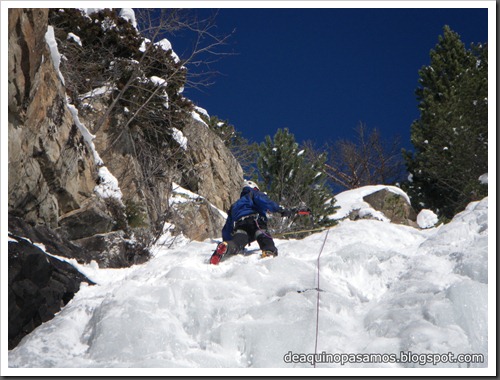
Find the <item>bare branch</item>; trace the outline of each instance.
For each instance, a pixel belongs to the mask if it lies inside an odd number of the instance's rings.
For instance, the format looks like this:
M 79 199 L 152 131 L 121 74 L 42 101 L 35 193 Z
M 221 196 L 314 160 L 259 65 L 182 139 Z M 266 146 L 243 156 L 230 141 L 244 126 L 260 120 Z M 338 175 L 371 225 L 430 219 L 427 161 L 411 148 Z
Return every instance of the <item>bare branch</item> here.
M 338 140 L 330 150 L 330 161 L 325 165 L 327 175 L 335 185 L 345 189 L 351 189 L 366 185 L 383 184 L 393 184 L 401 179 L 404 167 L 400 150 L 399 138 L 395 137 L 390 144 L 383 142 L 377 129 L 367 130 L 366 124 L 360 123 L 355 129 L 356 137 L 354 142 L 347 140 Z

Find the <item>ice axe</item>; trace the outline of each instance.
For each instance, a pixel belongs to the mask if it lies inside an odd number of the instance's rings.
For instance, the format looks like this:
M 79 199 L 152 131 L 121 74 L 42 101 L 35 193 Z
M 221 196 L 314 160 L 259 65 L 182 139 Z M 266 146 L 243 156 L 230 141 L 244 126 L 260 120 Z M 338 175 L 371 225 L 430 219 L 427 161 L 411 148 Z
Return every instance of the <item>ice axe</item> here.
M 287 228 L 289 229 L 295 221 L 296 220 L 296 216 L 311 216 L 311 210 L 306 204 L 302 202 L 299 206 L 291 209 L 292 213 L 293 211 L 294 216 L 291 221 Z

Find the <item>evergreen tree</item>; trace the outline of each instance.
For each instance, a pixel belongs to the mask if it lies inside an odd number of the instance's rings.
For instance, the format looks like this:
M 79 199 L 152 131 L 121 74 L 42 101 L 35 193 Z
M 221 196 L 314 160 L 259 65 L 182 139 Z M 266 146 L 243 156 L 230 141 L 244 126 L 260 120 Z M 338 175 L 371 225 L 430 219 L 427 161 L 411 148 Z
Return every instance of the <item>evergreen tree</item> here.
M 289 220 L 276 221 L 272 226 L 277 232 L 281 232 L 293 225 L 293 230 L 300 230 L 331 226 L 336 223 L 328 217 L 335 213 L 335 200 L 330 189 L 326 186 L 326 176 L 324 172 L 324 164 L 326 160 L 326 154 L 308 156 L 304 150 L 300 150 L 293 135 L 286 129 L 279 129 L 272 140 L 270 136 L 266 136 L 265 142 L 259 146 L 259 157 L 257 163 L 259 174 L 263 184 L 263 188 L 271 197 L 287 208 L 306 206 L 311 209 L 311 217 L 296 216 Z
M 429 66 L 424 66 L 419 72 L 419 86 L 416 91 L 420 116 L 411 126 L 411 141 L 415 149 L 415 152 L 403 152 L 410 175 L 410 182 L 406 184 L 406 189 L 412 199 L 412 203 L 418 208 L 429 208 L 446 218 L 450 218 L 463 209 L 469 202 L 480 199 L 487 194 L 487 186 L 480 183 L 478 177 L 487 172 L 488 141 L 487 60 L 487 45 L 472 45 L 471 49 L 466 49 L 458 34 L 445 25 L 444 32 L 434 50 L 430 52 L 431 61 Z

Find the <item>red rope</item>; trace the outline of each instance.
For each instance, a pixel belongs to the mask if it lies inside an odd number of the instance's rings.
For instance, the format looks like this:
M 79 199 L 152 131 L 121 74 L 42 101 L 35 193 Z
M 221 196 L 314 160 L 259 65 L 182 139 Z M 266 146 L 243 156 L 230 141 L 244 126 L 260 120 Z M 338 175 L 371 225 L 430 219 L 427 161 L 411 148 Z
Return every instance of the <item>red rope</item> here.
M 318 341 L 319 329 L 319 315 L 320 293 L 320 258 L 324 248 L 330 229 L 327 229 L 323 243 L 317 259 L 317 294 L 316 317 L 316 322 L 315 345 L 314 358 L 313 363 L 315 369 L 316 367 L 316 361 Z

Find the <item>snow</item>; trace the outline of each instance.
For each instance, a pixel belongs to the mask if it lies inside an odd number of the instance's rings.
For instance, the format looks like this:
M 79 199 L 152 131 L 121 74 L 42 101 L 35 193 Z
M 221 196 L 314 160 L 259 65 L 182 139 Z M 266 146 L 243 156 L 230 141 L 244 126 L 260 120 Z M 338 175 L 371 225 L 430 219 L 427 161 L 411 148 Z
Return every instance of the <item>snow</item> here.
M 78 374 L 84 375 L 99 367 L 99 374 L 128 375 L 164 374 L 165 367 L 182 369 L 182 374 L 222 374 L 221 369 L 266 368 L 265 375 L 273 374 L 271 368 L 280 368 L 279 375 L 310 374 L 310 359 L 315 351 L 316 309 L 319 296 L 319 307 L 317 353 L 331 359 L 330 363 L 317 363 L 316 374 L 332 373 L 322 371 L 335 368 L 335 373 L 362 374 L 380 374 L 390 368 L 391 374 L 409 374 L 402 368 L 410 367 L 413 375 L 423 366 L 429 375 L 436 369 L 447 368 L 446 375 L 459 374 L 467 364 L 442 362 L 460 354 L 483 354 L 485 362 L 469 364 L 473 367 L 486 367 L 495 361 L 494 355 L 488 355 L 488 290 L 488 246 L 488 198 L 471 204 L 448 224 L 426 230 L 372 220 L 342 221 L 335 227 L 301 240 L 275 240 L 280 253 L 276 258 L 259 259 L 256 243 L 249 246 L 246 254 L 233 257 L 217 266 L 206 265 L 215 245 L 212 241 L 197 242 L 181 239 L 169 245 L 161 244 L 154 247 L 154 258 L 144 264 L 122 269 L 100 269 L 96 264 L 82 265 L 65 258 L 98 285 L 83 287 L 55 318 L 41 325 L 8 354 L 9 371 L 21 375 L 24 368 L 47 368 L 64 373 L 64 368 L 82 368 Z M 386 359 L 402 357 L 402 362 L 356 363 L 354 354 L 368 356 L 379 353 Z M 174 185 L 174 198 L 197 199 L 198 195 Z M 319 293 L 317 265 L 320 251 Z M 356 203 L 359 197 L 351 194 L 343 199 L 351 198 Z M 170 226 L 166 226 L 165 233 L 170 234 Z
M 210 116 L 206 109 L 202 108 L 198 106 L 195 106 L 195 111 L 199 114 L 204 116 L 209 119 L 210 119 Z
M 152 41 L 146 38 L 143 39 L 145 40 L 143 40 L 139 49 L 139 51 L 144 52 L 146 51 L 146 44 L 151 42 Z
M 49 25 L 47 28 L 47 31 L 45 35 L 45 39 L 49 49 L 52 61 L 59 78 L 64 85 L 65 83 L 64 78 L 60 72 L 60 68 L 61 56 L 58 50 L 53 27 Z
M 85 15 L 89 16 L 94 13 L 96 13 L 102 10 L 108 9 L 112 9 L 110 8 L 79 8 L 84 14 Z
M 171 42 L 167 39 L 165 38 L 161 40 L 154 44 L 162 48 L 163 50 L 168 51 L 170 50 L 171 51 L 171 55 L 174 60 L 175 63 L 179 63 L 180 61 L 179 57 L 178 56 L 173 50 Z
M 191 115 L 193 119 L 203 124 L 208 128 L 208 126 L 206 122 L 201 118 L 200 113 L 199 114 L 197 107 L 195 110 L 191 112 Z
M 109 17 L 106 17 L 101 23 L 101 29 L 105 32 L 109 30 L 117 29 L 116 28 L 117 26 L 114 20 Z
M 168 39 L 165 38 L 155 43 L 155 45 L 160 46 L 163 50 L 168 51 L 168 50 L 172 50 L 172 45 Z
M 156 86 L 161 86 L 166 87 L 167 85 L 167 81 L 164 79 L 157 76 L 151 76 L 150 79 Z
M 156 86 L 163 87 L 167 87 L 167 82 L 168 81 L 163 78 L 156 76 L 152 76 L 148 79 Z M 166 100 L 163 104 L 163 105 L 167 110 L 169 107 L 169 97 L 166 91 L 162 91 L 164 92 L 160 95 Z
M 91 134 L 85 126 L 80 121 L 78 115 L 78 111 L 76 107 L 72 104 L 66 103 L 67 107 L 71 113 L 75 124 L 78 128 L 83 136 L 86 143 L 90 149 L 93 154 L 95 164 L 99 166 L 104 164 L 95 148 L 93 141 L 96 135 Z
M 122 8 L 120 11 L 119 15 L 123 18 L 128 21 L 137 29 L 137 23 L 135 13 L 132 8 Z
M 174 127 L 172 127 L 173 137 L 183 150 L 187 150 L 187 144 L 188 140 L 183 134 L 181 131 Z
M 94 159 L 95 165 L 103 165 L 103 162 L 95 148 L 93 141 L 94 137 L 95 138 L 81 122 L 78 116 L 78 112 L 77 108 L 73 105 L 68 103 L 66 98 L 65 102 L 68 109 L 72 115 L 75 124 L 80 131 L 87 145 L 92 152 Z M 57 44 L 54 33 L 53 27 L 49 25 L 47 28 L 47 31 L 45 35 L 45 39 L 50 51 L 52 61 L 55 69 L 62 83 L 64 84 L 64 78 L 59 68 L 60 64 L 61 56 L 58 50 Z
M 404 191 L 397 187 L 385 185 L 372 185 L 346 191 L 336 195 L 336 203 L 335 205 L 340 207 L 334 215 L 333 219 L 342 219 L 348 216 L 351 211 L 355 210 L 359 210 L 359 216 L 362 217 L 370 215 L 375 218 L 387 222 L 391 221 L 380 212 L 373 209 L 367 202 L 363 201 L 363 197 L 384 189 L 404 197 L 409 204 L 411 204 L 409 197 Z
M 419 227 L 424 229 L 434 227 L 438 221 L 438 217 L 437 216 L 432 210 L 426 209 L 422 209 L 417 216 L 417 223 Z
M 184 188 L 174 182 L 173 184 L 172 182 L 172 191 L 175 198 L 175 196 L 179 196 L 186 201 L 189 200 L 193 200 L 202 199 L 203 197 Z
M 481 175 L 478 180 L 479 180 L 481 184 L 486 184 L 487 186 L 488 182 L 488 173 L 484 173 L 486 174 Z
M 98 96 L 110 93 L 117 88 L 114 86 L 105 85 L 103 86 L 97 87 L 88 92 L 83 94 L 79 96 L 80 100 L 84 100 L 88 98 L 92 98 Z
M 118 181 L 105 166 L 99 167 L 98 177 L 99 175 L 99 184 L 94 188 L 94 192 L 102 198 L 114 198 L 121 201 L 123 195 L 119 186 Z
M 121 8 L 119 16 L 131 23 L 133 27 L 137 29 L 137 23 L 135 13 L 132 8 Z M 89 16 L 94 13 L 107 9 L 112 9 L 110 8 L 79 8 L 83 13 L 84 15 Z M 107 29 L 114 27 L 115 25 L 108 20 L 104 20 L 103 27 Z
M 71 33 L 68 33 L 67 39 L 75 41 L 78 45 L 82 46 L 81 40 L 79 36 L 75 35 L 76 34 L 69 32 Z

